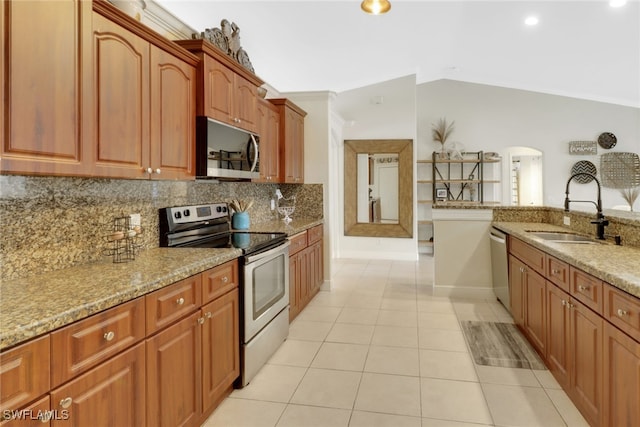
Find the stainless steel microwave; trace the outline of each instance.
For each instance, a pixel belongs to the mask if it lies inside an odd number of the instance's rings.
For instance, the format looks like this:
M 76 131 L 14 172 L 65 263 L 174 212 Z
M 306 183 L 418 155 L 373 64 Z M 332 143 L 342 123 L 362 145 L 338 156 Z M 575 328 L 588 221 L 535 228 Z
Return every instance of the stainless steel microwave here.
M 249 132 L 211 119 L 207 117 L 199 116 L 196 120 L 196 176 L 201 177 L 214 178 L 230 180 L 249 180 L 259 178 L 259 137 Z

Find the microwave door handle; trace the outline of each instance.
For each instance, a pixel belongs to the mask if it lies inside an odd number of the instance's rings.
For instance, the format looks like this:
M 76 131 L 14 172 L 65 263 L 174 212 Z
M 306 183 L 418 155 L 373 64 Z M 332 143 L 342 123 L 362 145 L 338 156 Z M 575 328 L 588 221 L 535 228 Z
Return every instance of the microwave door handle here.
M 254 172 L 255 169 L 257 165 L 259 156 L 258 148 L 258 144 L 253 134 L 250 134 L 251 143 L 253 144 L 254 150 L 255 155 L 250 169 L 250 172 Z

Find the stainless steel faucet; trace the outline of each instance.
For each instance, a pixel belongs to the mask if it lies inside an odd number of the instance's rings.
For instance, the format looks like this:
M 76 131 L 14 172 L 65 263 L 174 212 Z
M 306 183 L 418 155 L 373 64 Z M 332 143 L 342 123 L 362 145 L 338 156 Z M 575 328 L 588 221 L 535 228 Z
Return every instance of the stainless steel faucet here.
M 592 203 L 596 206 L 597 212 L 597 216 L 595 221 L 591 221 L 591 223 L 596 225 L 596 237 L 600 240 L 605 240 L 605 227 L 609 225 L 609 221 L 605 219 L 602 211 L 601 190 L 601 185 L 598 179 L 590 173 L 584 172 L 580 172 L 572 175 L 568 180 L 566 185 L 564 207 L 565 212 L 569 212 L 569 206 L 571 202 Z M 597 202 L 582 200 L 569 200 L 569 187 L 572 180 L 579 176 L 587 176 L 592 178 L 597 183 Z

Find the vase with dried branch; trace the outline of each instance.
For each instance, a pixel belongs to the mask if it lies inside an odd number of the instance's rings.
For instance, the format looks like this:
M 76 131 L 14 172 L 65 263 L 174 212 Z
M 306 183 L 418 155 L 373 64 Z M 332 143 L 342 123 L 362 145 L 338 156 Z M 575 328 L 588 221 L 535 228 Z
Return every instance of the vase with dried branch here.
M 234 211 L 232 218 L 232 227 L 237 230 L 245 230 L 249 229 L 250 224 L 250 220 L 248 210 L 253 204 L 253 200 L 247 200 L 249 201 L 234 199 L 228 204 Z
M 640 186 L 636 186 L 638 187 L 631 187 L 620 189 L 620 192 L 622 196 L 629 205 L 630 207 L 630 211 L 633 211 L 633 206 L 636 200 L 640 195 Z
M 445 159 L 446 155 L 445 145 L 449 137 L 455 128 L 455 121 L 448 123 L 446 118 L 440 118 L 437 123 L 432 124 L 432 137 L 435 142 L 439 142 L 441 145 L 441 150 L 440 157 Z

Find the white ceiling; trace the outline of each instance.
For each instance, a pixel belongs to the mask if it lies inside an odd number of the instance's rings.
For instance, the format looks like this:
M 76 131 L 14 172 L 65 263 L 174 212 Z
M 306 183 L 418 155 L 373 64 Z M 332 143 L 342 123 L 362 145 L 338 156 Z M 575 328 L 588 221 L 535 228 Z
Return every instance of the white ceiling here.
M 611 8 L 606 0 L 578 1 L 441 1 L 391 0 L 392 8 L 388 14 L 379 16 L 367 15 L 359 9 L 360 0 L 310 0 L 286 1 L 156 0 L 161 5 L 197 31 L 220 26 L 221 19 L 227 19 L 240 27 L 241 42 L 259 76 L 280 92 L 315 91 L 327 90 L 340 92 L 412 74 L 416 75 L 418 84 L 445 78 L 542 92 L 640 107 L 640 0 L 630 0 L 623 8 Z M 540 23 L 534 27 L 524 26 L 524 18 L 536 14 Z

